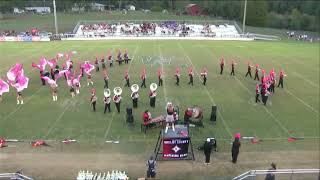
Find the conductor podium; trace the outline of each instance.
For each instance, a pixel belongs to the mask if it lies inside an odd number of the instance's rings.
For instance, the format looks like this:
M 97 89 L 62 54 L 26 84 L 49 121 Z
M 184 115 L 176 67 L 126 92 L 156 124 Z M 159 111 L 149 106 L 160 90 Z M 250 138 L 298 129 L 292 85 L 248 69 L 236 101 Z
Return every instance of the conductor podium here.
M 191 139 L 189 135 L 189 131 L 188 126 L 180 125 L 176 125 L 175 127 L 175 131 L 171 130 L 173 129 L 169 128 L 166 134 L 164 128 L 160 131 L 156 146 L 154 150 L 155 158 L 157 160 L 195 160 L 192 146 Z

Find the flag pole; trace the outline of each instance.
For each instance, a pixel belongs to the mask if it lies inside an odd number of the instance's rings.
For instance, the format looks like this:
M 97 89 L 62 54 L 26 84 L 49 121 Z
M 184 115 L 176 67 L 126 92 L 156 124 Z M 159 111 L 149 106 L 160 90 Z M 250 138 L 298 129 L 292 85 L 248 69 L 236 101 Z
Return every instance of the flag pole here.
M 245 32 L 245 28 L 246 14 L 247 4 L 247 0 L 245 0 L 244 9 L 243 22 L 243 26 L 242 29 L 244 35 Z
M 55 31 L 55 34 L 58 34 L 58 29 L 57 20 L 56 9 L 56 5 L 55 0 L 53 0 L 54 15 Z

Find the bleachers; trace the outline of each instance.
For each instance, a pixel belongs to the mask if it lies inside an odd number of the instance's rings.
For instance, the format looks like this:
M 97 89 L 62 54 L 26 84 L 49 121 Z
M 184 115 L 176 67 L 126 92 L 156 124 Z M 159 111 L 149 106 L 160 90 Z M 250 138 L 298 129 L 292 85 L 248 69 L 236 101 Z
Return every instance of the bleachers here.
M 195 37 L 240 37 L 239 33 L 234 25 L 224 24 L 220 25 L 198 24 L 189 24 L 179 23 L 172 21 L 166 21 L 168 22 L 156 23 L 144 23 L 140 24 L 134 23 L 122 23 L 112 24 L 102 23 L 84 24 L 80 24 L 77 29 L 75 35 L 78 37 L 99 37 L 120 36 L 124 37 L 129 36 L 143 36 L 166 37 L 178 37 L 182 36 Z

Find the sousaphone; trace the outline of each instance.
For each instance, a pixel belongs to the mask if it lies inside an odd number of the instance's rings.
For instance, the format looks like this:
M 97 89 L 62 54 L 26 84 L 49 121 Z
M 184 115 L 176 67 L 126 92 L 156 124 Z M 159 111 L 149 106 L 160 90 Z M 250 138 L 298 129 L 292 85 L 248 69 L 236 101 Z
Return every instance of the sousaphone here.
M 138 84 L 134 84 L 131 86 L 131 90 L 133 93 L 138 92 L 139 88 L 139 85 Z
M 151 85 L 150 83 L 150 90 L 152 91 L 156 91 L 157 87 L 158 87 L 156 83 L 152 83 Z
M 113 91 L 115 95 L 121 95 L 122 94 L 122 90 L 121 87 L 115 87 Z
M 110 97 L 111 93 L 110 89 L 104 89 L 104 96 L 106 97 Z

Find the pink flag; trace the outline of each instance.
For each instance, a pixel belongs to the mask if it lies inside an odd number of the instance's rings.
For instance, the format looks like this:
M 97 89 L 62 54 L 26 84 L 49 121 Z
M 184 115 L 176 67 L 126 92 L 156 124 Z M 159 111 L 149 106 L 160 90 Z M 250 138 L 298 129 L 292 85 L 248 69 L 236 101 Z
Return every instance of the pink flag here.
M 24 72 L 22 64 L 16 63 L 14 67 L 13 65 L 12 69 L 11 67 L 7 73 L 7 77 L 9 81 L 15 81 L 17 76 L 24 75 Z
M 87 75 L 92 75 L 90 73 L 93 69 L 94 71 L 94 65 L 92 65 L 89 61 L 85 61 L 84 65 L 83 63 L 84 71 Z
M 46 76 L 42 76 L 41 78 L 45 80 L 50 86 L 52 85 L 56 85 L 57 87 L 56 81 Z
M 52 58 L 54 59 L 49 59 L 51 60 L 47 61 L 47 63 L 50 67 L 50 68 L 54 69 L 52 68 L 56 68 L 55 67 L 57 63 L 57 62 L 56 58 Z
M 29 78 L 25 76 L 21 75 L 22 76 L 18 76 L 16 81 L 17 82 L 13 84 L 12 82 L 11 85 L 12 86 L 15 88 L 16 88 L 17 92 L 21 92 L 23 90 L 28 87 Z
M 9 92 L 9 86 L 7 82 L 1 79 L 0 80 L 0 95 L 1 97 L 3 93 Z
M 45 69 L 46 64 L 47 66 L 47 60 L 43 57 L 42 57 L 39 62 L 39 64 L 36 64 L 32 62 L 32 67 L 38 68 L 40 71 L 44 71 Z

